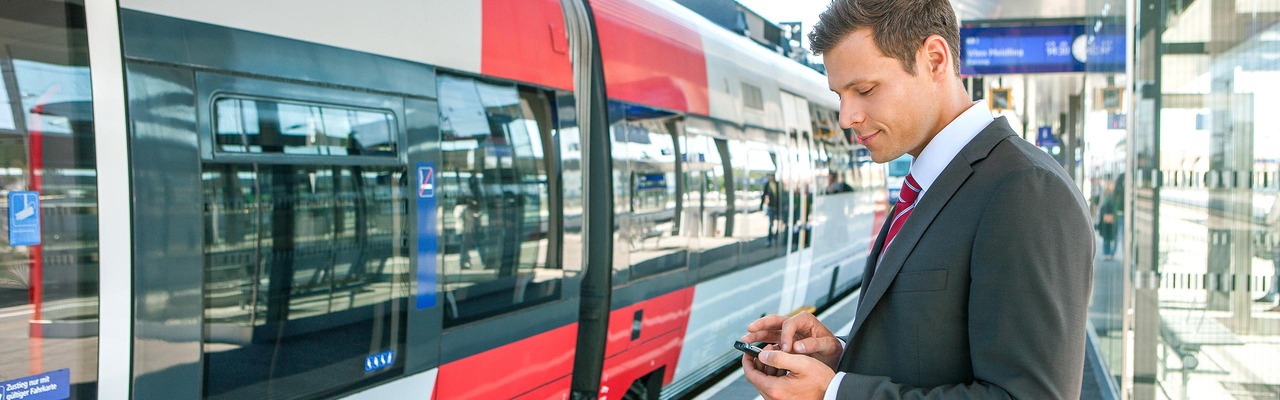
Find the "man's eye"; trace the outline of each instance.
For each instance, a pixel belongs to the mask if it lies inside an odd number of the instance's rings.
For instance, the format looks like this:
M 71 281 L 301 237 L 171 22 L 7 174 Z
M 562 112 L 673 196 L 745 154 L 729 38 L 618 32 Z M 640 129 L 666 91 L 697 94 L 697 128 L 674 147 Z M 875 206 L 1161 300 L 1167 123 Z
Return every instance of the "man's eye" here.
M 864 90 L 860 90 L 857 92 L 861 95 L 865 96 L 870 94 L 874 88 L 870 88 L 868 89 Z

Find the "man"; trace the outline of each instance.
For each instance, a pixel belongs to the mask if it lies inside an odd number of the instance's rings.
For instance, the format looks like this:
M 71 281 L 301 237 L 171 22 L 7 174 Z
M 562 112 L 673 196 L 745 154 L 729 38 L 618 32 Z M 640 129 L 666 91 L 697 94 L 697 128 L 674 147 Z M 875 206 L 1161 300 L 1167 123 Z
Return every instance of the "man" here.
M 863 290 L 851 332 L 840 339 L 807 312 L 788 319 L 773 315 L 753 322 L 742 341 L 779 343 L 757 357 L 743 356 L 746 378 L 767 398 L 810 399 L 984 398 L 1079 399 L 1082 379 L 1087 302 L 1090 294 L 1094 245 L 1086 203 L 1068 176 L 1052 158 L 1016 135 L 1003 118 L 994 121 L 984 102 L 972 102 L 959 77 L 958 28 L 949 0 L 836 0 L 822 16 L 810 37 L 815 53 L 824 54 L 830 87 L 841 97 L 840 125 L 853 129 L 877 162 L 884 163 L 909 152 L 915 157 L 899 202 L 873 245 L 863 277 Z

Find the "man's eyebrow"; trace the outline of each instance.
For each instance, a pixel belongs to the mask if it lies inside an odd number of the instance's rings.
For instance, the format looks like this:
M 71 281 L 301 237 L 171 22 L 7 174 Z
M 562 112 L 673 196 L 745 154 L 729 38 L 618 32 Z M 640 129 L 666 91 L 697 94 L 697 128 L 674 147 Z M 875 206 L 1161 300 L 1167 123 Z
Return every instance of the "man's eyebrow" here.
M 830 90 L 837 93 L 842 90 L 848 89 L 852 87 L 860 84 L 869 83 L 874 83 L 867 79 L 852 79 L 843 85 L 837 88 L 831 88 Z

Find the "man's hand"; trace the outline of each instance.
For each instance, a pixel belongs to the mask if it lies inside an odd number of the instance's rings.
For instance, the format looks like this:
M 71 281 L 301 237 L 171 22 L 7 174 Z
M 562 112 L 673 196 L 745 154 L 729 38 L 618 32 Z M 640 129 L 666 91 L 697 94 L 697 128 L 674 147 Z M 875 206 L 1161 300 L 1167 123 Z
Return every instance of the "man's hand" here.
M 743 355 L 742 363 L 746 378 L 760 393 L 766 399 L 822 399 L 828 386 L 836 373 L 821 361 L 806 355 L 791 354 L 779 351 L 766 350 L 757 357 Z
M 747 326 L 748 333 L 739 340 L 750 343 L 761 342 L 778 343 L 782 351 L 797 354 L 808 355 L 822 362 L 831 370 L 835 370 L 844 349 L 841 343 L 830 330 L 826 327 L 811 313 L 805 312 L 789 318 L 776 315 L 768 316 L 758 319 Z

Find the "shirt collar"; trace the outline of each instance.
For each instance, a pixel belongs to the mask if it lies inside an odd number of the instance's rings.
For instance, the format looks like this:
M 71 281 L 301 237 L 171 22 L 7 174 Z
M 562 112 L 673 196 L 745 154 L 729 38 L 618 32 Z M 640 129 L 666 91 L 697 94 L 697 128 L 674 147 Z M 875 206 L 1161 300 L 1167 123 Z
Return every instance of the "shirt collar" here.
M 976 101 L 973 105 L 946 126 L 930 141 L 913 162 L 910 168 L 910 172 L 913 177 L 921 186 L 921 193 L 926 192 L 937 179 L 945 168 L 972 139 L 994 121 L 992 114 L 985 101 Z

